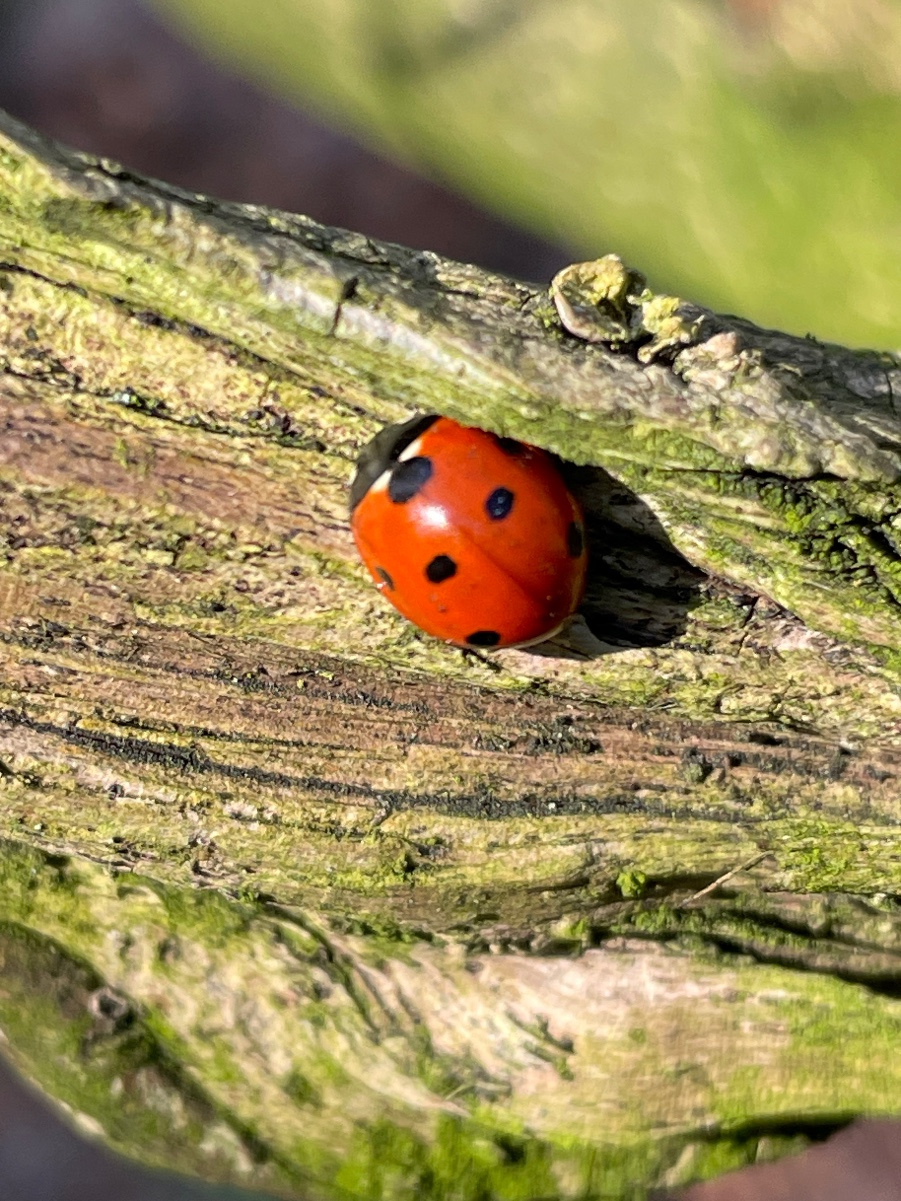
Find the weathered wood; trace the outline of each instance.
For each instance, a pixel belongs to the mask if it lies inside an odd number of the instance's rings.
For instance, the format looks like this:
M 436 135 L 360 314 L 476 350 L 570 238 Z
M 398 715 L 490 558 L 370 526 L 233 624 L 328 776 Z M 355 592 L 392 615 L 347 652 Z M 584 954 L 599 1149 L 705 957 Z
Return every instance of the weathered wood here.
M 0 421 L 0 705 L 2 1025 L 15 1061 L 123 1151 L 225 1180 L 324 1197 L 633 1196 L 763 1154 L 859 1112 L 897 1110 L 901 884 L 897 522 L 901 439 L 893 405 L 897 360 L 773 334 L 651 294 L 609 261 L 582 275 L 618 332 L 596 345 L 564 330 L 548 292 L 290 216 L 196 198 L 50 145 L 6 117 L 0 159 Z M 594 556 L 584 622 L 553 647 L 480 658 L 428 641 L 386 608 L 355 560 L 344 498 L 356 451 L 380 424 L 416 408 L 437 410 L 547 446 L 580 465 Z

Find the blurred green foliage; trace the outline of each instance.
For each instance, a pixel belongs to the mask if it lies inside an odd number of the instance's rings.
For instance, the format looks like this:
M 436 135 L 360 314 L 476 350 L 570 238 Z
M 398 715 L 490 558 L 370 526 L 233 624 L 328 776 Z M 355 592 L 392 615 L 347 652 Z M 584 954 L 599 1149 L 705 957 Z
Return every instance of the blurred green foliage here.
M 349 125 L 378 147 L 449 182 L 495 210 L 573 247 L 585 258 L 615 250 L 667 290 L 789 330 L 856 344 L 897 345 L 901 207 L 901 4 L 886 0 L 665 0 L 393 0 L 154 0 L 183 30 L 256 79 Z

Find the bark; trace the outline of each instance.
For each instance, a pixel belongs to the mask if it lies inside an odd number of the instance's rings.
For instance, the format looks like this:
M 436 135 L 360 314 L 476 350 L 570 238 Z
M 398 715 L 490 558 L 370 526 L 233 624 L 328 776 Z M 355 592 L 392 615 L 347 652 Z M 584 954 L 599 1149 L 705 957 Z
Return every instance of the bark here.
M 1 144 L 0 704 L 2 1025 L 13 1060 L 87 1127 L 130 1156 L 293 1197 L 637 1197 L 795 1146 L 861 1113 L 897 1110 L 901 1093 L 899 761 L 899 427 L 893 397 L 901 378 L 896 358 L 790 338 L 653 294 L 612 258 L 568 274 L 549 291 L 280 213 L 212 202 L 60 149 L 5 117 Z M 381 425 L 415 409 L 437 411 L 548 447 L 577 465 L 591 533 L 592 577 L 583 618 L 554 646 L 480 657 L 431 642 L 386 609 L 356 561 L 346 522 L 346 488 L 357 450 Z

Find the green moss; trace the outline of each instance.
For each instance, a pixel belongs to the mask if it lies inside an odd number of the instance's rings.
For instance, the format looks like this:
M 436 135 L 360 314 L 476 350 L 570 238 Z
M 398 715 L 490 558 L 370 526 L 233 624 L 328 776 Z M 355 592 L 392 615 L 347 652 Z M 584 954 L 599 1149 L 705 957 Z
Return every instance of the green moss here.
M 256 907 L 229 900 L 216 890 L 198 892 L 166 889 L 161 894 L 168 923 L 188 935 L 201 934 L 206 945 L 215 946 L 226 943 L 245 933 L 254 915 Z
M 895 1006 L 861 988 L 823 979 L 817 1002 L 800 994 L 779 1020 L 786 1022 L 786 1035 L 792 1040 L 793 1106 L 796 1115 L 805 1095 L 809 1098 L 809 1112 L 832 1113 L 838 1122 L 848 1114 L 896 1112 L 901 1102 L 901 1070 L 897 1070 L 895 1052 L 901 1032 L 901 1022 Z M 728 1102 L 719 1108 L 726 1129 L 731 1121 L 740 1126 L 747 1118 L 750 1106 L 777 1115 L 785 1112 L 784 1079 L 756 1067 L 737 1065 L 729 1084 Z M 774 1000 L 761 993 L 760 1004 L 773 1006 Z M 857 1065 L 869 1065 L 861 1074 Z M 849 1075 L 849 1065 L 856 1065 Z
M 289 1099 L 301 1107 L 309 1106 L 320 1110 L 323 1104 L 321 1091 L 301 1072 L 295 1067 L 288 1075 L 283 1083 L 284 1090 Z
M 481 1142 L 473 1138 L 474 1132 L 452 1117 L 439 1117 L 432 1140 L 427 1141 L 384 1121 L 359 1131 L 348 1153 L 347 1165 L 339 1171 L 336 1183 L 354 1195 L 380 1201 L 390 1198 L 438 1198 L 452 1195 L 467 1201 L 490 1195 L 508 1201 L 520 1201 L 556 1193 L 556 1182 L 547 1148 L 537 1141 L 486 1131 Z
M 759 1162 L 759 1152 L 762 1140 L 756 1137 L 741 1139 L 719 1138 L 708 1143 L 700 1142 L 693 1144 L 674 1170 L 667 1174 L 667 1183 L 673 1187 L 708 1180 Z M 769 1139 L 768 1146 L 775 1159 L 779 1154 L 798 1153 L 807 1145 L 807 1140 L 797 1137 Z
M 647 883 L 647 876 L 641 870 L 630 869 L 619 873 L 615 882 L 617 887 L 624 899 L 639 899 L 645 891 Z

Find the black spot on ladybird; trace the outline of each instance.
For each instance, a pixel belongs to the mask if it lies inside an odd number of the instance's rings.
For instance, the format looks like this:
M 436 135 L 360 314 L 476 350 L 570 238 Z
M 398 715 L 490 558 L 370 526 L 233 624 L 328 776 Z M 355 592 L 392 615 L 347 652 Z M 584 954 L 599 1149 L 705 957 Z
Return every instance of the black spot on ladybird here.
M 389 590 L 394 590 L 395 586 L 393 579 L 387 570 L 380 566 L 375 569 L 378 575 Z
M 485 502 L 485 508 L 491 520 L 501 520 L 507 517 L 512 509 L 514 501 L 514 493 L 505 487 L 499 487 L 492 492 Z
M 425 570 L 426 575 L 429 581 L 435 584 L 441 583 L 453 577 L 457 571 L 457 564 L 449 555 L 439 554 L 430 561 Z
M 571 522 L 567 532 L 567 547 L 569 555 L 574 558 L 578 558 L 583 553 L 584 547 L 584 537 L 582 528 L 580 524 L 576 522 Z
M 350 489 L 350 508 L 352 513 L 376 480 L 397 461 L 405 449 L 439 419 L 437 415 L 419 415 L 402 424 L 389 426 L 382 430 L 362 448 L 358 460 L 356 473 Z
M 392 471 L 388 486 L 388 494 L 391 501 L 398 504 L 406 503 L 414 497 L 432 476 L 433 472 L 432 459 L 422 456 L 417 456 L 398 463 Z
M 465 641 L 470 646 L 490 648 L 496 646 L 500 640 L 500 635 L 497 631 L 489 630 L 479 630 L 466 637 Z

